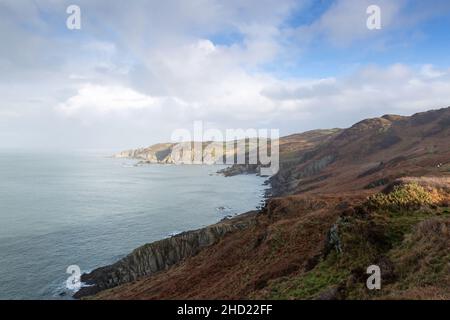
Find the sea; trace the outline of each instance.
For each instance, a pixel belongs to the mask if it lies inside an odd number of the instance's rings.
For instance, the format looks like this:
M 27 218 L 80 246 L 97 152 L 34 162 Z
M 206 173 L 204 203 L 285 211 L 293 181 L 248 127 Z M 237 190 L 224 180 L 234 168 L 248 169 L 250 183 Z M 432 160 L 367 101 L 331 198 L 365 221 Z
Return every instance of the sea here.
M 254 175 L 243 175 L 227 178 L 215 173 L 224 166 L 210 165 L 137 165 L 135 160 L 113 158 L 110 151 L 41 151 L 5 150 L 0 152 L 0 299 L 71 299 L 73 292 L 66 284 L 69 266 L 77 265 L 82 272 L 88 272 L 98 267 L 113 263 L 141 245 L 172 236 L 181 232 L 200 228 L 241 213 L 256 209 L 264 201 L 265 179 Z

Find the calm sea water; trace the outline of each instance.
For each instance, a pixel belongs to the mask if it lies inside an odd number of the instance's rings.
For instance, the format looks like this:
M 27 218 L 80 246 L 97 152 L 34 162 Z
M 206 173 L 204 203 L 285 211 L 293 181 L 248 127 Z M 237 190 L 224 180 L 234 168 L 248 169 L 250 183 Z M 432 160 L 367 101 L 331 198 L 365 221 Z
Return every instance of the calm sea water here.
M 65 287 L 65 281 L 69 275 L 65 273 L 69 265 L 79 265 L 83 272 L 114 262 L 142 244 L 164 238 L 173 233 L 199 228 L 218 221 L 227 215 L 248 211 L 257 207 L 262 199 L 264 191 L 263 178 L 249 175 L 226 178 L 214 174 L 221 166 L 191 166 L 151 165 L 135 167 L 133 161 L 109 158 L 107 153 L 78 152 L 68 153 L 0 152 L 0 299 L 54 299 L 69 298 L 70 294 Z

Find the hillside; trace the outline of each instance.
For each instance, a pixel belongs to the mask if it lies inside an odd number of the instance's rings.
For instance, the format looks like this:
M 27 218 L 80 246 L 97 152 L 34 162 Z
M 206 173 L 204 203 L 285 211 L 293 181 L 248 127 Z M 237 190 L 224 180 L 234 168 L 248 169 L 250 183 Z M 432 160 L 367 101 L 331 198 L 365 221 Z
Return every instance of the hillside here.
M 254 137 L 245 140 L 241 140 L 221 142 L 211 141 L 202 143 L 202 155 L 203 159 L 212 159 L 216 150 L 223 149 L 223 163 L 227 162 L 234 163 L 235 156 L 245 156 L 246 164 L 234 164 L 218 172 L 226 176 L 232 176 L 242 174 L 253 173 L 260 174 L 260 164 L 248 164 L 248 153 L 257 150 L 257 141 Z M 279 138 L 280 162 L 288 162 L 298 158 L 299 153 L 305 152 L 311 150 L 334 136 L 342 130 L 340 129 L 332 129 L 328 130 L 315 130 Z M 126 158 L 140 160 L 139 164 L 174 164 L 175 160 L 172 157 L 172 151 L 177 147 L 187 147 L 188 150 L 193 147 L 195 142 L 174 143 L 160 143 L 144 148 L 125 150 L 112 156 L 116 158 Z M 195 158 L 193 153 L 186 157 L 192 160 Z M 214 163 L 217 161 L 211 161 L 208 163 Z
M 388 115 L 378 118 L 364 120 L 345 130 L 333 130 L 319 134 L 312 132 L 283 138 L 280 142 L 281 166 L 278 174 L 270 178 L 273 195 L 264 208 L 204 229 L 187 233 L 141 247 L 117 264 L 97 270 L 81 279 L 94 286 L 79 292 L 78 297 L 94 294 L 96 299 L 251 299 L 256 298 L 279 299 L 450 299 L 450 142 L 450 108 L 416 114 L 410 117 Z M 365 286 L 366 268 L 373 263 L 381 267 L 382 290 L 369 291 Z
M 347 190 L 369 189 L 384 185 L 398 177 L 411 175 L 416 176 L 427 174 L 439 174 L 450 170 L 450 150 L 449 146 L 450 122 L 450 108 L 416 114 L 411 117 L 388 115 L 378 118 L 364 120 L 341 132 L 325 143 L 310 151 L 300 153 L 297 158 L 281 168 L 280 172 L 271 179 L 272 186 L 278 195 L 296 193 L 315 190 L 320 193 Z
M 126 158 L 140 160 L 139 164 L 173 164 L 177 162 L 190 164 L 203 161 L 207 164 L 234 162 L 234 157 L 238 155 L 245 155 L 257 149 L 257 139 L 247 139 L 245 140 L 239 140 L 223 142 L 210 141 L 206 142 L 196 142 L 192 141 L 177 143 L 160 143 L 145 148 L 126 150 L 112 156 L 116 158 Z M 174 151 L 185 149 L 180 152 L 181 159 L 173 159 Z M 220 148 L 222 151 L 222 158 L 214 156 Z

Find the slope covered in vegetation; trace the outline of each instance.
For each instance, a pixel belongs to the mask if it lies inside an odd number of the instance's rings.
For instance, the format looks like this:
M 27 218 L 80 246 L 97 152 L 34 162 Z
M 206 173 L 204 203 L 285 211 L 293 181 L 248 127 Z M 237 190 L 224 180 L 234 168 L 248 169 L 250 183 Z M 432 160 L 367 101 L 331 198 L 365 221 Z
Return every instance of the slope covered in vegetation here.
M 279 299 L 398 299 L 406 298 L 431 299 L 450 298 L 449 266 L 450 256 L 449 228 L 450 160 L 450 107 L 416 114 L 410 117 L 388 115 L 378 118 L 364 120 L 345 130 L 315 131 L 283 138 L 280 142 L 280 171 L 270 179 L 272 196 L 263 209 L 229 220 L 230 225 L 237 223 L 246 227 L 230 230 L 201 248 L 169 264 L 162 262 L 156 272 L 148 272 L 148 262 L 137 256 L 131 256 L 132 264 L 120 264 L 120 271 L 110 267 L 112 274 L 128 274 L 133 271 L 133 280 L 113 279 L 103 271 L 84 276 L 94 283 L 113 283 L 93 297 L 100 299 L 238 299 L 258 298 Z M 381 290 L 367 290 L 367 266 L 378 265 L 381 270 Z M 172 256 L 165 246 L 155 245 L 153 254 L 159 257 Z M 181 236 L 170 241 L 183 247 L 191 244 Z
M 449 188 L 448 179 L 406 179 L 398 182 L 386 190 L 369 197 L 362 205 L 344 211 L 330 231 L 326 249 L 318 264 L 311 270 L 298 275 L 275 281 L 269 286 L 265 298 L 300 299 L 356 299 L 389 298 L 427 298 L 450 299 L 450 229 Z M 382 290 L 367 290 L 365 281 L 368 277 L 366 271 L 367 267 L 374 264 L 381 267 Z

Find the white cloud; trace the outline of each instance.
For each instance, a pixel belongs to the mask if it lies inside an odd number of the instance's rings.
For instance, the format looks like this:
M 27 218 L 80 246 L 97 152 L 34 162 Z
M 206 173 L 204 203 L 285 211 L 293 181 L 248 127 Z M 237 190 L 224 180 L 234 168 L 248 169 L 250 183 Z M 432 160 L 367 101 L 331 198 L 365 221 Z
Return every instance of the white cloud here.
M 421 71 L 421 75 L 425 77 L 426 78 L 437 78 L 445 75 L 446 73 L 445 71 L 441 71 L 437 70 L 434 66 L 430 64 L 425 64 L 427 65 L 422 66 Z
M 7 110 L 5 111 L 0 110 L 0 118 L 16 118 L 21 116 L 20 113 L 12 111 Z
M 450 104 L 449 71 L 430 65 L 417 68 L 400 64 L 388 67 L 366 66 L 345 77 L 303 78 L 302 60 L 291 75 L 280 76 L 268 68 L 291 62 L 282 60 L 287 56 L 291 58 L 308 47 L 306 42 L 288 42 L 293 34 L 344 45 L 369 38 L 373 35 L 366 27 L 366 7 L 373 2 L 364 0 L 338 0 L 322 15 L 308 25 L 292 31 L 285 22 L 311 1 L 283 0 L 196 0 L 192 1 L 176 0 L 161 1 L 133 0 L 124 11 L 121 1 L 79 0 L 82 11 L 82 31 L 67 32 L 64 21 L 66 15 L 63 1 L 39 0 L 26 5 L 10 0 L 0 2 L 0 36 L 3 40 L 0 50 L 0 115 L 5 118 L 16 113 L 27 117 L 32 126 L 4 121 L 0 131 L 48 130 L 47 136 L 60 136 L 62 127 L 65 134 L 72 129 L 73 140 L 86 135 L 86 130 L 105 133 L 104 140 L 110 140 L 112 145 L 119 140 L 126 146 L 167 140 L 174 128 L 189 126 L 193 120 L 203 120 L 215 124 L 220 128 L 271 127 L 280 128 L 286 133 L 321 127 L 344 126 L 362 118 L 382 113 L 411 112 Z M 403 19 L 401 9 L 406 1 L 380 0 L 383 27 L 381 34 L 389 33 Z M 355 61 L 362 66 L 365 61 Z
M 157 99 L 141 94 L 129 88 L 118 86 L 108 86 L 94 85 L 89 83 L 84 85 L 79 89 L 77 94 L 58 106 L 59 110 L 68 116 L 83 116 L 83 113 L 90 116 L 95 115 L 102 115 L 111 113 L 115 113 L 119 114 L 124 111 L 148 108 L 150 108 L 157 103 Z
M 338 78 L 281 80 L 266 74 L 256 74 L 250 75 L 239 70 L 223 71 L 222 77 L 205 81 L 193 77 L 207 77 L 200 73 L 195 73 L 189 82 L 186 74 L 180 78 L 191 83 L 178 90 L 171 91 L 170 95 L 154 97 L 139 93 L 130 88 L 111 86 L 84 85 L 77 94 L 58 106 L 65 114 L 94 124 L 103 120 L 102 116 L 107 115 L 120 122 L 125 113 L 130 123 L 154 119 L 162 119 L 169 115 L 168 122 L 189 125 L 194 119 L 221 123 L 222 127 L 259 127 L 268 123 L 275 127 L 287 124 L 292 128 L 306 120 L 318 127 L 334 126 L 333 120 L 338 120 L 330 116 L 330 112 L 346 119 L 349 125 L 359 114 L 376 115 L 383 113 L 411 113 L 430 108 L 450 105 L 450 73 L 446 70 L 441 70 L 425 65 L 416 69 L 401 64 L 397 64 L 386 67 L 366 66 L 347 76 Z M 201 42 L 208 52 L 216 54 L 218 48 L 213 48 L 206 42 Z M 203 63 L 209 64 L 201 59 L 202 63 L 193 67 L 187 66 L 188 71 L 197 68 L 202 69 Z M 423 70 L 434 70 L 432 77 Z M 179 83 L 174 82 L 174 89 L 178 88 Z
M 285 102 L 289 101 L 296 106 L 296 110 L 316 112 L 315 117 L 320 117 L 323 113 L 336 112 L 342 112 L 348 115 L 352 112 L 364 111 L 369 114 L 391 113 L 411 113 L 430 108 L 450 105 L 450 72 L 446 70 L 438 70 L 428 64 L 416 69 L 400 64 L 396 64 L 385 68 L 374 66 L 367 66 L 346 77 L 314 80 L 278 84 L 277 86 L 267 88 L 262 92 L 272 99 Z

